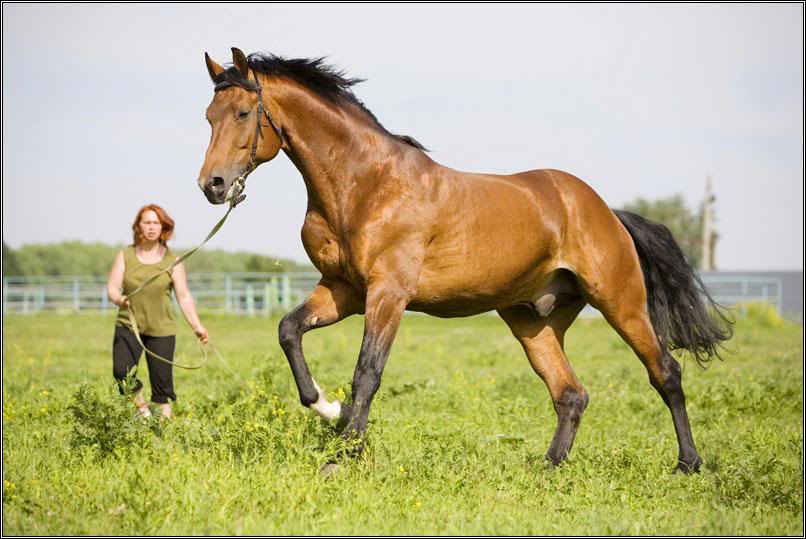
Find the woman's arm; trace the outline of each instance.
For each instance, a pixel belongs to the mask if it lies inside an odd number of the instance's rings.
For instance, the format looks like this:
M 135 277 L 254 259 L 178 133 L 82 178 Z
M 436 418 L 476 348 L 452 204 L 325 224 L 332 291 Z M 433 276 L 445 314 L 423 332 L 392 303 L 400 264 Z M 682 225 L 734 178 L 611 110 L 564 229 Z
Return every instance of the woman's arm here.
M 201 323 L 198 317 L 192 296 L 187 286 L 186 275 L 184 266 L 181 262 L 172 269 L 172 276 L 176 297 L 179 305 L 185 318 L 192 327 L 194 332 L 201 342 L 205 345 L 209 340 L 209 336 L 207 331 Z
M 123 251 L 119 251 L 114 261 L 108 277 L 107 288 L 107 295 L 110 301 L 120 307 L 128 304 L 127 298 L 121 292 L 125 270 L 125 264 Z

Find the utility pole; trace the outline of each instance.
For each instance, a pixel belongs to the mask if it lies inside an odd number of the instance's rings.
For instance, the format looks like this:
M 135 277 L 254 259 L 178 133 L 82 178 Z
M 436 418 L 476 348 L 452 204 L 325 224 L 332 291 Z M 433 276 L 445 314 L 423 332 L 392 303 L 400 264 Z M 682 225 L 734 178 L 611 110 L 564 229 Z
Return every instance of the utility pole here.
M 712 235 L 712 205 L 715 199 L 711 189 L 711 178 L 709 174 L 706 179 L 706 194 L 703 206 L 703 224 L 701 267 L 701 271 L 705 272 L 713 270 Z

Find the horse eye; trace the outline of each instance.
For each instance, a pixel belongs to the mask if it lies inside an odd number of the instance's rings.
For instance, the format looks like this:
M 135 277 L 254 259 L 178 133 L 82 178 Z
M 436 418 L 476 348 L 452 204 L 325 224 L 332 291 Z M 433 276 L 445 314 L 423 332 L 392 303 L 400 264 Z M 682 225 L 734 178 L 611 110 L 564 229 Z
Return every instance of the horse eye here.
M 248 117 L 249 113 L 249 111 L 240 111 L 238 115 L 239 119 L 244 119 Z

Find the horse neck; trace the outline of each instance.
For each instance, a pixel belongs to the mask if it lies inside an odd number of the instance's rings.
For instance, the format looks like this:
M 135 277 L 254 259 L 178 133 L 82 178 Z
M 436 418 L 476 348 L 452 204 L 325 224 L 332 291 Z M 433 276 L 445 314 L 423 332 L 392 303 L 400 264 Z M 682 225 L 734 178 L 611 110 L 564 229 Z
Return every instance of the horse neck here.
M 282 127 L 287 147 L 283 149 L 300 172 L 305 182 L 309 200 L 309 206 L 321 212 L 332 225 L 341 221 L 341 209 L 345 208 L 349 197 L 371 189 L 382 161 L 387 164 L 399 154 L 394 142 L 377 128 L 367 114 L 351 103 L 333 104 L 309 90 L 294 83 L 283 81 L 267 92 L 279 107 Z

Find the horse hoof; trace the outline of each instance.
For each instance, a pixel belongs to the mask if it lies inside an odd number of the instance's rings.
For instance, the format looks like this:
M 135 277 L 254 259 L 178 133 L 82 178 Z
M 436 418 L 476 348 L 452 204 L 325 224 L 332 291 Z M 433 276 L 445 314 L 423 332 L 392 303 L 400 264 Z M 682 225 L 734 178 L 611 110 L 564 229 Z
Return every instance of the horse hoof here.
M 677 466 L 673 471 L 674 474 L 680 473 L 688 475 L 694 473 L 699 473 L 701 464 L 701 461 L 698 457 L 693 463 L 689 464 L 683 461 L 679 461 Z
M 341 401 L 340 415 L 336 425 L 336 429 L 340 432 L 343 432 L 346 428 L 352 415 L 352 406 Z
M 560 467 L 564 462 L 566 458 L 558 457 L 554 457 L 546 454 L 543 458 L 544 467 L 548 470 L 554 470 Z
M 324 478 L 328 478 L 338 473 L 342 469 L 339 465 L 335 463 L 327 463 L 321 468 L 320 473 Z

